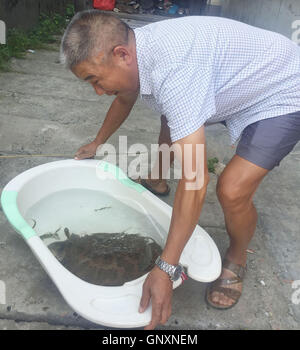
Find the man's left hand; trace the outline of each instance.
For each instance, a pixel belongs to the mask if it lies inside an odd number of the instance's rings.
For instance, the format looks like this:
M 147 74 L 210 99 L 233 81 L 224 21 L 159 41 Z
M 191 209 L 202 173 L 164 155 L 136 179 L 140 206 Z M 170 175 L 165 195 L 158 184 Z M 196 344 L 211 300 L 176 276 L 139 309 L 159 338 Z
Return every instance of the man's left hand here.
M 173 283 L 165 272 L 160 270 L 156 265 L 149 274 L 146 279 L 143 285 L 143 291 L 141 299 L 140 304 L 139 312 L 144 312 L 149 305 L 150 299 L 152 300 L 152 318 L 150 324 L 143 329 L 147 330 L 151 330 L 155 328 L 158 324 L 162 324 L 166 323 L 171 314 L 172 308 L 172 303 Z

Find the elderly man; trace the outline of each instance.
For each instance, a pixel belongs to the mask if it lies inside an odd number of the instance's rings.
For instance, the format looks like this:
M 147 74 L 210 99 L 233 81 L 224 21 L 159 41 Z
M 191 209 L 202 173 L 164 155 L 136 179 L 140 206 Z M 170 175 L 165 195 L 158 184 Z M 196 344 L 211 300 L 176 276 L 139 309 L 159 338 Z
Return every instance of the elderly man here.
M 235 154 L 218 179 L 217 194 L 222 207 L 230 243 L 223 261 L 223 268 L 220 277 L 207 288 L 206 299 L 209 304 L 217 308 L 226 309 L 236 304 L 241 294 L 243 277 L 246 265 L 246 250 L 255 231 L 257 220 L 257 213 L 253 203 L 253 197 L 262 180 L 293 148 L 300 138 L 300 50 L 295 43 L 281 35 L 225 18 L 194 16 L 158 22 L 133 30 L 116 17 L 93 10 L 77 14 L 68 26 L 62 41 L 61 52 L 66 65 L 79 78 L 92 84 L 96 93 L 116 96 L 94 141 L 80 148 L 76 154 L 77 160 L 94 156 L 98 146 L 105 143 L 128 116 L 139 94 L 144 102 L 162 116 L 159 144 L 174 144 L 182 150 L 185 145 L 192 145 L 192 151 L 199 145 L 205 145 L 205 125 L 222 122 L 228 129 L 232 145 L 239 140 Z M 167 241 L 159 260 L 145 281 L 139 311 L 144 312 L 152 299 L 152 322 L 144 329 L 153 329 L 159 323 L 165 323 L 171 314 L 172 282 L 177 277 L 179 259 L 185 245 L 193 231 L 201 213 L 209 178 L 205 160 L 202 170 L 201 186 L 188 191 L 186 187 L 192 179 L 184 175 L 179 181 L 175 196 L 172 217 Z M 143 183 L 157 193 L 168 193 L 167 183 L 163 178 L 154 181 L 150 179 Z M 188 161 L 184 155 L 182 162 L 190 162 L 194 167 L 197 161 L 195 151 Z

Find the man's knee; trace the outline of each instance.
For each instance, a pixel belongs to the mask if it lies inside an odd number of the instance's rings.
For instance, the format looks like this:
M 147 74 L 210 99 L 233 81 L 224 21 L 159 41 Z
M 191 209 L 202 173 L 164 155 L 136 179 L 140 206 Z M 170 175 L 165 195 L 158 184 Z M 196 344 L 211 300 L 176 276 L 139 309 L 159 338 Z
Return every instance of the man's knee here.
M 237 210 L 243 209 L 247 206 L 252 206 L 252 199 L 260 183 L 269 171 L 258 166 L 236 155 L 235 155 L 223 171 L 218 180 L 217 187 L 217 196 L 223 208 L 233 208 Z
M 220 177 L 218 181 L 216 190 L 219 201 L 223 208 L 239 209 L 247 204 L 251 203 L 252 199 L 253 193 L 245 188 L 242 184 L 238 182 L 234 182 L 231 180 L 227 180 Z

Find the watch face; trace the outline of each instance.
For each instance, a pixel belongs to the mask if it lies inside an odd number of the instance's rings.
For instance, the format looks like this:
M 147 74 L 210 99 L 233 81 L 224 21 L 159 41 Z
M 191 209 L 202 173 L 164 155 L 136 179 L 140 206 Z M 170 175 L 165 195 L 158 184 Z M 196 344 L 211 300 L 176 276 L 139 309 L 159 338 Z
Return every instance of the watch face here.
M 175 270 L 174 273 L 172 280 L 175 281 L 180 278 L 181 274 L 183 270 L 183 267 L 180 265 L 178 265 Z

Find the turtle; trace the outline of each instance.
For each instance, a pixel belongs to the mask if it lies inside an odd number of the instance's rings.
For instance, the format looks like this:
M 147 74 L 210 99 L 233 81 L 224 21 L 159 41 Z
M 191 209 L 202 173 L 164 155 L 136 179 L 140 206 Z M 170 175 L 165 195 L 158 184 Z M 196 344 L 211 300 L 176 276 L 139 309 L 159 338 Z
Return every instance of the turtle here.
M 138 234 L 112 233 L 95 233 L 88 235 L 80 236 L 76 234 L 70 233 L 68 228 L 63 229 L 68 239 L 63 241 L 53 242 L 47 246 L 50 250 L 63 266 L 78 277 L 85 281 L 96 285 L 107 286 L 120 286 L 127 282 L 138 278 L 150 271 L 154 267 L 156 258 L 161 254 L 162 249 L 151 237 L 144 237 Z

